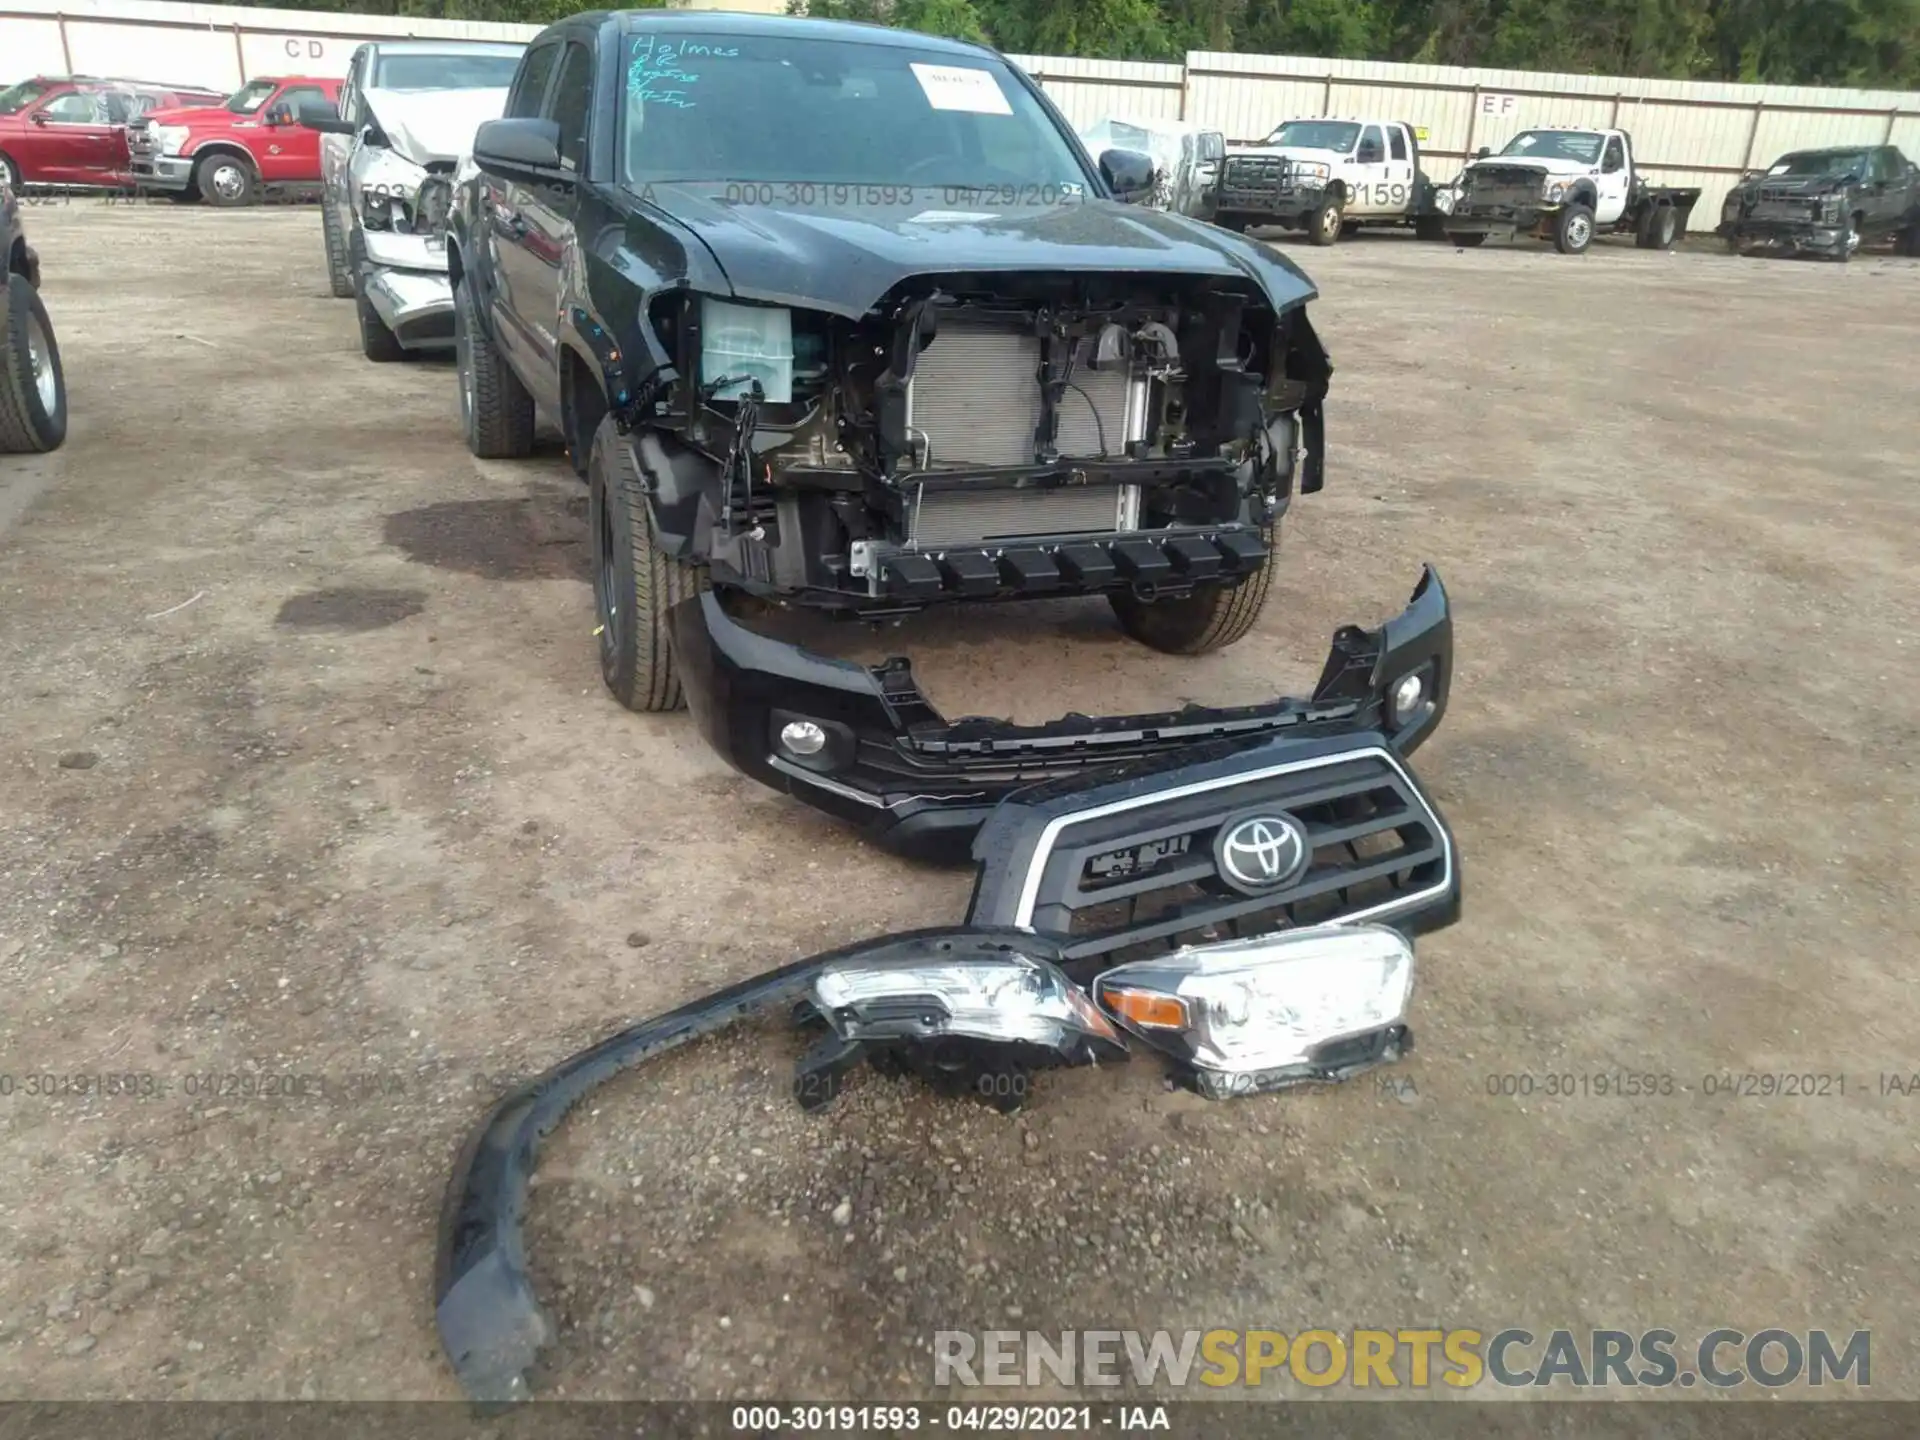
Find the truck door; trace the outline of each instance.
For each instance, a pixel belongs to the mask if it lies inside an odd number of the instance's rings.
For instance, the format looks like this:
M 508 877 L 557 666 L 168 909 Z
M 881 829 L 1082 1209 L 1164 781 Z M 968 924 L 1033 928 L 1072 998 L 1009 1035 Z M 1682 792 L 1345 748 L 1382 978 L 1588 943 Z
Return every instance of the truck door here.
M 1346 213 L 1356 216 L 1381 214 L 1391 208 L 1388 202 L 1388 159 L 1385 140 L 1380 125 L 1370 124 L 1363 128 L 1353 156 L 1349 185 L 1352 194 L 1346 207 Z
M 102 96 L 95 91 L 78 89 L 54 96 L 29 113 L 28 119 L 33 129 L 20 145 L 24 153 L 17 156 L 23 181 L 78 184 L 105 184 L 114 169 L 117 148 Z
M 1877 235 L 1900 229 L 1912 204 L 1911 187 L 1906 181 L 1904 160 L 1899 151 L 1891 147 L 1879 147 L 1872 152 L 1865 191 L 1867 232 Z
M 574 244 L 575 182 L 587 173 L 587 148 L 594 83 L 594 61 L 591 47 L 577 39 L 568 39 L 543 114 L 558 125 L 561 169 L 573 178 L 563 183 L 525 185 L 520 208 L 526 226 L 515 276 L 516 304 L 536 346 L 534 399 L 551 415 L 560 409 L 559 354 L 564 267 L 576 263 Z
M 1201 219 L 1211 221 L 1217 212 L 1218 193 L 1225 154 L 1225 140 L 1222 132 L 1206 131 L 1197 136 L 1199 159 L 1196 171 L 1196 194 L 1193 214 Z
M 1628 165 L 1625 145 L 1620 133 L 1607 135 L 1596 184 L 1597 188 L 1596 223 L 1602 225 L 1612 224 L 1620 220 L 1624 214 L 1628 203 L 1632 177 Z
M 1388 185 L 1388 212 L 1396 214 L 1407 214 L 1412 210 L 1415 188 L 1415 167 L 1411 138 L 1403 124 L 1393 123 L 1386 127 L 1388 147 L 1387 179 Z
M 365 124 L 365 106 L 360 97 L 367 84 L 372 46 L 363 44 L 355 51 L 339 93 L 338 115 L 356 127 L 353 133 L 344 135 L 320 134 L 319 139 L 319 157 L 323 204 L 332 207 L 342 235 L 349 234 L 354 223 L 353 202 L 348 175 L 348 166 Z
M 325 87 L 309 83 L 288 85 L 271 97 L 261 111 L 264 133 L 254 147 L 263 180 L 269 183 L 313 183 L 320 178 L 320 133 L 298 123 L 302 105 L 330 103 L 334 98 Z
M 516 373 L 524 378 L 536 372 L 542 347 L 531 330 L 537 320 L 540 265 L 528 255 L 530 181 L 484 171 L 481 175 L 481 203 L 486 213 L 481 228 L 485 250 L 484 260 L 490 283 L 490 312 L 495 339 L 505 350 Z M 563 49 L 563 42 L 556 39 L 528 50 L 516 74 L 502 118 L 536 119 L 542 117 L 545 98 Z

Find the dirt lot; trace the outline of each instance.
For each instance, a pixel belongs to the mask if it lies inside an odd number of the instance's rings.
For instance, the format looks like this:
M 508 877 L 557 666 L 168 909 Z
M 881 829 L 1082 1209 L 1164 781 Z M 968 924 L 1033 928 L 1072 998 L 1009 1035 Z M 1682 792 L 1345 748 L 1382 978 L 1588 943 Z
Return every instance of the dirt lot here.
M 1920 1071 L 1915 915 L 1920 526 L 1913 357 L 1920 354 L 1920 263 L 1864 258 L 1848 267 L 1600 247 L 1587 257 L 1423 246 L 1389 237 L 1294 254 L 1322 284 L 1319 325 L 1338 363 L 1330 489 L 1297 505 L 1274 601 L 1258 634 L 1227 655 L 1176 663 L 1124 643 L 1097 602 L 918 622 L 863 647 L 911 652 L 949 713 L 1044 713 L 1256 698 L 1308 682 L 1336 624 L 1390 614 L 1431 559 L 1456 599 L 1459 663 L 1452 714 L 1418 764 L 1456 828 L 1469 888 L 1466 921 L 1423 944 L 1415 1055 L 1388 1085 L 1355 1085 L 1216 1107 L 1164 1088 L 1152 1063 L 1052 1077 L 1017 1121 L 869 1077 L 826 1116 L 802 1118 L 784 1097 L 790 1040 L 749 1034 L 708 1045 L 601 1093 L 551 1143 L 529 1229 L 537 1281 L 564 1324 L 541 1390 L 571 1396 L 903 1397 L 928 1391 L 935 1329 L 1323 1325 L 1874 1329 L 1874 1391 L 1920 1397 L 1910 1319 L 1920 1311 L 1920 1099 L 1882 1093 L 1882 1077 Z M 473 462 L 457 440 L 450 367 L 365 363 L 348 304 L 328 300 L 315 214 L 74 206 L 29 210 L 73 395 L 69 446 L 0 468 L 0 1395 L 56 1397 L 451 1397 L 428 1296 L 433 1227 L 450 1158 L 500 1078 L 536 1070 L 629 1019 L 827 945 L 961 914 L 969 876 L 907 866 L 723 768 L 680 717 L 636 718 L 604 695 L 593 661 L 582 493 L 556 453 L 521 465 Z M 1805 1099 L 1708 1096 L 1708 1076 L 1845 1076 Z M 1656 1076 L 1654 1096 L 1545 1095 L 1551 1074 Z M 98 1075 L 130 1075 L 143 1095 L 57 1093 Z M 1530 1098 L 1490 1096 L 1505 1076 L 1529 1077 Z

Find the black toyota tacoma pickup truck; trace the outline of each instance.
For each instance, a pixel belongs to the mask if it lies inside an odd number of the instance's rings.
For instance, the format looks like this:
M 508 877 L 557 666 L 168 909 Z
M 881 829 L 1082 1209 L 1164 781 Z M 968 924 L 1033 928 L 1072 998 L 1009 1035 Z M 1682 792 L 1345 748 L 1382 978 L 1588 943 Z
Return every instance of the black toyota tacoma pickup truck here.
M 1133 203 L 1151 189 L 1151 159 L 1122 149 L 1091 156 L 1035 82 L 991 49 L 882 27 L 738 13 L 588 13 L 557 22 L 530 42 L 500 119 L 483 124 L 458 175 L 448 236 L 461 412 L 469 449 L 485 459 L 528 455 L 538 413 L 558 428 L 588 489 L 600 659 L 609 690 L 636 711 L 689 707 L 718 750 L 745 772 L 900 841 L 924 832 L 970 833 L 1016 784 L 1212 738 L 1379 723 L 1406 749 L 1430 732 L 1444 703 L 1450 628 L 1444 591 L 1430 574 L 1406 615 L 1376 633 L 1346 628 L 1312 700 L 1144 717 L 1070 717 L 1043 727 L 941 721 L 900 659 L 872 669 L 825 660 L 739 624 L 740 598 L 877 620 L 948 602 L 1105 595 L 1128 635 L 1168 653 L 1200 654 L 1246 636 L 1269 593 L 1278 523 L 1294 495 L 1323 485 L 1322 406 L 1332 368 L 1306 313 L 1316 288 L 1290 261 L 1242 235 Z

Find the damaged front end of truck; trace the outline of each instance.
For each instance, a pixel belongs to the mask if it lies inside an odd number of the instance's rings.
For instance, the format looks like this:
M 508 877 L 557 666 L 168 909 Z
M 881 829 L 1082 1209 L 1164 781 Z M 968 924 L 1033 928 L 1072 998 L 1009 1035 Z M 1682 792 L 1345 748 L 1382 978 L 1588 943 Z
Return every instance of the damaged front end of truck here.
M 825 1110 L 863 1064 L 1010 1110 L 1029 1098 L 1034 1071 L 1151 1056 L 1194 1091 L 1217 1100 L 1343 1080 L 1408 1054 L 1415 936 L 1454 923 L 1461 910 L 1461 874 L 1451 830 L 1404 758 L 1440 723 L 1452 678 L 1452 628 L 1444 588 L 1429 568 L 1404 612 L 1374 629 L 1342 628 L 1311 696 L 1244 708 L 1102 718 L 1072 716 L 1040 727 L 941 719 L 918 693 L 904 660 L 869 668 L 811 655 L 741 628 L 710 593 L 681 603 L 675 615 L 694 708 L 714 745 L 745 772 L 858 823 L 897 849 L 940 855 L 969 845 L 977 878 L 962 925 L 881 937 L 782 967 L 618 1032 L 507 1094 L 473 1131 L 458 1160 L 443 1205 L 434 1287 L 438 1330 L 461 1387 L 477 1402 L 528 1398 L 530 1369 L 557 1332 L 531 1285 L 521 1228 L 540 1143 L 582 1097 L 617 1074 L 751 1017 L 787 1014 L 798 1031 L 792 1097 L 806 1111 Z

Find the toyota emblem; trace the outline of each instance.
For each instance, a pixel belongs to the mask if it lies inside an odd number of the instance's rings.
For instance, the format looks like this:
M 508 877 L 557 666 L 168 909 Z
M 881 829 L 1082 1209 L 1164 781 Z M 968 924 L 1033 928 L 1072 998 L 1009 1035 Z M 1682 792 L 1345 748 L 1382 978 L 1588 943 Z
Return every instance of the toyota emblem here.
M 1235 888 L 1247 893 L 1262 893 L 1275 890 L 1296 880 L 1307 869 L 1313 854 L 1304 829 L 1291 815 L 1267 813 L 1229 818 L 1221 827 L 1215 843 L 1215 863 L 1222 878 Z

